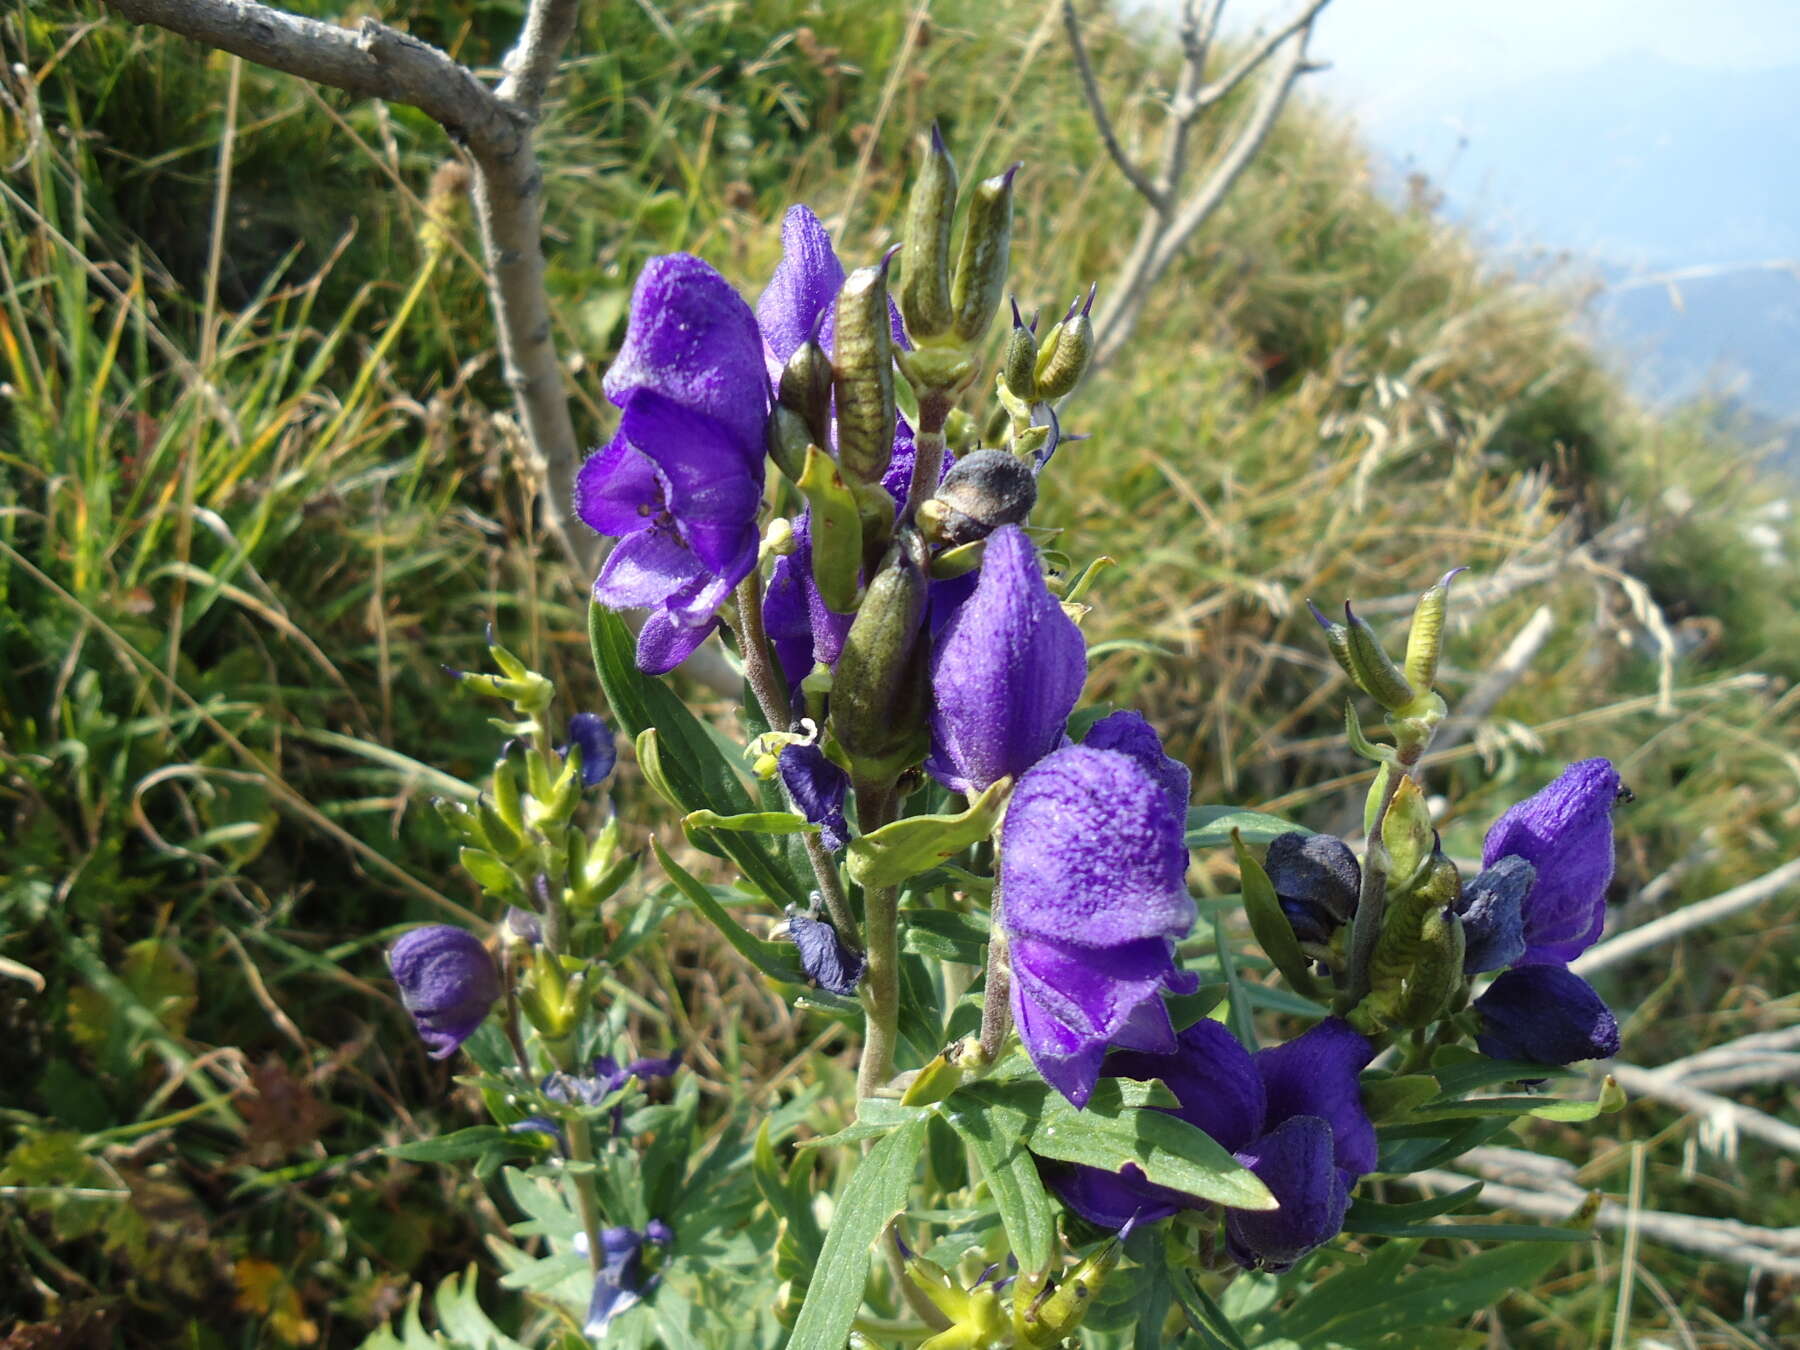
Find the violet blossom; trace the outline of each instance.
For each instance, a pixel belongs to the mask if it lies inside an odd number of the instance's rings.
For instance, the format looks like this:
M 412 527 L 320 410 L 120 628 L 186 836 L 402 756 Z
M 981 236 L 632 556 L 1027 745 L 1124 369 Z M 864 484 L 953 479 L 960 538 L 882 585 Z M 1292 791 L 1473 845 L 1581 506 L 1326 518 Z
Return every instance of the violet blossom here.
M 658 1276 L 646 1276 L 644 1257 L 645 1246 L 666 1248 L 673 1244 L 674 1236 L 669 1226 L 660 1219 L 652 1219 L 641 1232 L 627 1227 L 613 1227 L 602 1230 L 599 1234 L 602 1258 L 582 1330 L 590 1338 L 596 1341 L 603 1339 L 615 1318 L 638 1303 L 654 1289 Z M 577 1234 L 575 1247 L 584 1256 L 587 1250 L 586 1234 Z
M 1358 1075 L 1374 1056 L 1374 1046 L 1345 1022 L 1332 1017 L 1281 1046 L 1251 1054 L 1221 1024 L 1205 1019 L 1183 1030 L 1169 1054 L 1114 1053 L 1104 1061 L 1107 1076 L 1163 1080 L 1179 1104 L 1165 1110 L 1208 1134 L 1264 1182 L 1280 1205 L 1270 1211 L 1227 1210 L 1227 1241 L 1233 1259 L 1246 1268 L 1282 1271 L 1341 1231 L 1351 1188 L 1377 1164 L 1376 1134 L 1361 1100 Z M 1073 1210 L 1099 1226 L 1120 1230 L 1132 1222 L 1151 1222 L 1206 1201 L 1150 1183 L 1133 1163 L 1114 1173 L 1077 1165 L 1043 1162 L 1039 1165 L 1053 1188 Z
M 411 1016 L 432 1058 L 447 1058 L 475 1032 L 502 993 L 500 976 L 494 961 L 481 941 L 464 930 L 450 925 L 427 925 L 405 932 L 391 947 L 386 955 L 405 1009 Z
M 820 827 L 819 839 L 827 850 L 835 851 L 844 847 L 848 839 L 848 825 L 843 811 L 850 783 L 847 773 L 827 757 L 817 744 L 795 743 L 783 746 L 777 758 L 778 772 L 792 802 L 806 820 Z
M 1476 1043 L 1482 1053 L 1497 1058 L 1553 1065 L 1613 1057 L 1621 1047 L 1617 1020 L 1596 991 L 1581 977 L 1561 965 L 1524 965 L 1502 973 L 1472 1005 L 1481 1018 Z
M 1021 777 L 1010 801 L 1002 833 L 997 901 L 999 922 L 1008 937 L 1012 969 L 1011 1007 L 1022 1041 L 1044 1078 L 1078 1108 L 1086 1104 L 1109 1048 L 1169 1053 L 1177 1042 L 1160 992 L 1193 993 L 1198 979 L 1174 965 L 1175 944 L 1190 931 L 1197 910 L 1186 888 L 1185 791 L 1152 735 L 1147 745 L 1134 736 L 1118 736 L 1119 749 L 1072 745 L 1048 755 Z

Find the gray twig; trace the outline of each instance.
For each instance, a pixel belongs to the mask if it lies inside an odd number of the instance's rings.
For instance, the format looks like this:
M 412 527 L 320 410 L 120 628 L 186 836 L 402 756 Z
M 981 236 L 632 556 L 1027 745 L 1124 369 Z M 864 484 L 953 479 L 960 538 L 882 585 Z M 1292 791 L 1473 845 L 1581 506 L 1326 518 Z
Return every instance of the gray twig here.
M 1111 158 L 1133 187 L 1160 213 L 1167 210 L 1166 197 L 1124 150 L 1118 140 L 1097 84 L 1073 0 L 1063 0 L 1062 17 L 1082 91 L 1098 133 Z
M 1800 857 L 1789 861 L 1761 876 L 1703 901 L 1696 902 L 1598 944 L 1569 964 L 1572 971 L 1585 977 L 1650 950 L 1681 935 L 1762 904 L 1800 882 Z

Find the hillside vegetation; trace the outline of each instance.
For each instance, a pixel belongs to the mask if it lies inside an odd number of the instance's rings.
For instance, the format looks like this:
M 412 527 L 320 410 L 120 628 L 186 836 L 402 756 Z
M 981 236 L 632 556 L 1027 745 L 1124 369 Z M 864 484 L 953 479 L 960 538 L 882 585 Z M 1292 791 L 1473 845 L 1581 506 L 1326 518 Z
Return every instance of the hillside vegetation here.
M 531 492 L 495 356 L 470 221 L 439 130 L 419 114 L 318 92 L 81 6 L 13 2 L 0 27 L 0 775 L 0 1269 L 0 1322 L 54 1323 L 65 1344 L 354 1344 L 423 1285 L 483 1259 L 471 1216 L 495 1205 L 474 1183 L 379 1151 L 468 1114 L 444 1066 L 424 1058 L 394 1000 L 379 953 L 398 928 L 469 901 L 429 797 L 491 753 L 487 708 L 454 695 L 439 666 L 476 666 L 487 621 L 580 705 L 598 706 L 585 638 L 585 579 L 529 530 Z M 1627 926 L 1762 875 L 1794 855 L 1800 835 L 1800 570 L 1778 490 L 1702 408 L 1651 418 L 1572 336 L 1569 298 L 1493 276 L 1428 201 L 1385 202 L 1339 113 L 1302 100 L 1163 286 L 1127 354 L 1080 391 L 1038 515 L 1070 559 L 1117 558 L 1091 591 L 1092 694 L 1144 709 L 1194 771 L 1197 800 L 1264 805 L 1341 832 L 1357 819 L 1363 780 L 1341 737 L 1345 688 L 1302 601 L 1393 621 L 1438 574 L 1461 565 L 1444 690 L 1486 705 L 1447 737 L 1430 773 L 1451 855 L 1473 857 L 1490 820 L 1573 758 L 1611 755 L 1638 796 L 1621 818 L 1617 918 Z M 1021 303 L 1055 308 L 1117 264 L 1141 209 L 1107 159 L 1080 100 L 1052 5 L 939 0 L 921 41 L 905 47 L 910 5 L 749 1 L 586 6 L 544 135 L 551 276 L 584 438 L 610 431 L 600 384 L 640 261 L 675 248 L 702 253 L 754 295 L 777 257 L 779 212 L 795 199 L 842 219 L 845 256 L 875 258 L 907 184 L 909 133 L 938 118 L 969 182 L 1018 158 Z M 1623 1274 L 1615 1233 L 1484 1319 L 1494 1345 L 1769 1344 L 1799 1333 L 1797 1281 L 1646 1243 Z M 1649 1066 L 1800 1020 L 1800 932 L 1791 891 L 1604 974 L 1630 1062 Z M 1580 1181 L 1654 1210 L 1800 1225 L 1793 1161 L 1773 1145 L 1642 1100 L 1582 1133 L 1534 1121 L 1531 1142 L 1582 1164 Z M 773 996 L 697 927 L 678 927 L 619 1008 L 686 1045 L 709 1093 L 816 1072 L 806 1051 L 842 1043 Z M 1130 143 L 1154 125 L 1169 44 L 1102 16 L 1091 33 L 1099 75 Z M 381 14 L 474 62 L 494 59 L 517 29 L 516 5 L 406 0 Z M 1793 1109 L 1794 1089 L 1774 1081 L 1732 1094 L 1775 1115 Z M 1485 678 L 1524 632 L 1537 645 L 1511 679 Z M 627 767 L 621 807 L 640 832 L 653 822 Z

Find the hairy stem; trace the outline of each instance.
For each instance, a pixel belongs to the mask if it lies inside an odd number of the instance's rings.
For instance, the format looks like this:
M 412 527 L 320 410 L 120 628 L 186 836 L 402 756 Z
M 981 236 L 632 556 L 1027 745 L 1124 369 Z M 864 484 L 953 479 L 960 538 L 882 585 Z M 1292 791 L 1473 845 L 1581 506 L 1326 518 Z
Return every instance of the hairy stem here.
M 574 1183 L 578 1212 L 587 1241 L 590 1268 L 596 1275 L 600 1271 L 604 1257 L 601 1246 L 599 1210 L 595 1180 L 591 1166 L 582 1166 L 573 1171 L 571 1177 Z M 591 1123 L 587 1117 L 577 1112 L 570 1117 L 567 1129 L 570 1159 L 574 1163 L 592 1165 L 594 1157 Z
M 955 401 L 942 390 L 919 390 L 918 422 L 914 437 L 915 457 L 907 498 L 900 516 L 900 523 L 912 521 L 921 505 L 935 494 L 942 473 L 946 446 L 944 428 Z
M 897 914 L 898 887 L 882 887 L 864 891 L 864 944 L 867 954 L 867 966 L 862 989 L 866 1026 L 857 1082 L 858 1098 L 869 1097 L 893 1077 L 899 994 Z M 856 788 L 860 825 L 866 834 L 891 820 L 895 802 L 891 786 L 860 783 Z

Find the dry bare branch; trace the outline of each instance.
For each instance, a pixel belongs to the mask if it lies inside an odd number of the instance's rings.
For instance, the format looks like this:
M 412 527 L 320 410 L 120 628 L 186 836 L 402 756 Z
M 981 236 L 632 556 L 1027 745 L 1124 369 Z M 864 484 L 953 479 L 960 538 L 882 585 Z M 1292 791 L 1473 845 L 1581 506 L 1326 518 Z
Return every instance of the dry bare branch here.
M 1063 22 L 1075 63 L 1079 82 L 1091 116 L 1108 154 L 1133 187 L 1160 212 L 1168 209 L 1165 196 L 1130 158 L 1119 142 L 1097 85 L 1073 0 L 1063 0 L 1062 9 Z
M 1611 1074 L 1627 1092 L 1674 1107 L 1680 1111 L 1700 1117 L 1714 1129 L 1755 1137 L 1791 1153 L 1800 1154 L 1800 1127 L 1786 1123 L 1748 1106 L 1668 1077 L 1664 1073 L 1617 1061 L 1599 1067 L 1599 1071 Z
M 1585 977 L 1643 953 L 1684 934 L 1752 908 L 1800 883 L 1800 859 L 1792 859 L 1762 876 L 1703 901 L 1696 902 L 1596 945 L 1570 964 L 1570 969 Z

